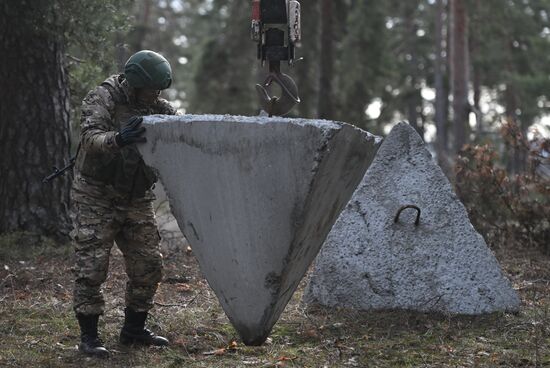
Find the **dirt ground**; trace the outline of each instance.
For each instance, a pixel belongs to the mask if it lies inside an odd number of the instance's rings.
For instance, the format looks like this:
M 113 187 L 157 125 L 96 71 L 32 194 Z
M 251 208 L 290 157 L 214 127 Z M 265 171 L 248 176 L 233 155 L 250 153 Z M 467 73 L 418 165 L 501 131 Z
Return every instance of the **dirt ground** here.
M 550 258 L 536 251 L 501 249 L 495 253 L 521 296 L 523 304 L 519 314 L 495 314 L 478 317 L 461 317 L 396 311 L 360 312 L 340 309 L 307 308 L 300 303 L 304 280 L 266 342 L 262 347 L 247 347 L 242 344 L 207 283 L 202 277 L 191 249 L 181 249 L 165 259 L 165 276 L 156 297 L 156 305 L 149 320 L 149 327 L 170 339 L 172 343 L 169 348 L 126 348 L 118 344 L 117 337 L 123 319 L 125 274 L 121 254 L 115 247 L 112 254 L 109 277 L 104 289 L 108 307 L 100 326 L 103 339 L 113 356 L 105 361 L 83 356 L 77 350 L 79 332 L 71 308 L 72 275 L 71 270 L 73 260 L 71 247 L 57 247 L 52 244 L 33 246 L 24 239 L 0 242 L 0 367 L 316 367 L 550 367 Z

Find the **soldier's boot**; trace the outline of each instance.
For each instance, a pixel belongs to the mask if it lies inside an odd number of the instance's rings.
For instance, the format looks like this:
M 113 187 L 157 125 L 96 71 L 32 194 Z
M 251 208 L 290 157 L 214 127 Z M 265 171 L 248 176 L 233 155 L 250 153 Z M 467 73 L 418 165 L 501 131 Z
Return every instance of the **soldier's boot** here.
M 146 312 L 137 312 L 129 308 L 125 308 L 125 322 L 120 334 L 120 343 L 124 345 L 138 344 L 142 345 L 165 346 L 169 344 L 168 339 L 157 335 L 145 327 L 145 323 L 148 313 Z
M 81 332 L 81 341 L 78 348 L 80 351 L 86 354 L 102 358 L 106 358 L 110 356 L 110 352 L 105 348 L 98 334 L 98 325 L 99 315 L 90 315 L 76 314 Z

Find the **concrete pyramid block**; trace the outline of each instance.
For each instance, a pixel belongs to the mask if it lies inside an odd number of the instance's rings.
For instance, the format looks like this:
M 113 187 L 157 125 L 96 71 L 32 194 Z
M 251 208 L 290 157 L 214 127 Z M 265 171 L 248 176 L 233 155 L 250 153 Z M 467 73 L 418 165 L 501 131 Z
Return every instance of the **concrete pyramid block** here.
M 468 218 L 466 210 L 455 194 L 445 175 L 433 160 L 423 141 L 413 128 L 401 122 L 391 132 L 382 145 L 361 183 L 331 231 L 315 263 L 315 267 L 304 295 L 304 302 L 366 310 L 377 309 L 400 309 L 474 315 L 499 311 L 517 311 L 520 304 L 518 295 L 504 276 L 496 259 L 482 237 L 475 231 Z M 413 208 L 404 209 L 396 223 L 395 218 L 399 209 L 407 205 L 416 205 L 421 211 L 419 225 L 415 225 L 417 211 Z
M 167 192 L 177 222 L 191 245 L 205 276 L 230 320 L 246 344 L 255 345 L 264 342 L 318 251 L 339 214 L 345 206 L 375 155 L 380 139 L 349 125 L 332 122 L 276 118 L 203 115 L 155 116 L 145 118 L 147 144 L 138 146 L 146 163 L 157 169 Z

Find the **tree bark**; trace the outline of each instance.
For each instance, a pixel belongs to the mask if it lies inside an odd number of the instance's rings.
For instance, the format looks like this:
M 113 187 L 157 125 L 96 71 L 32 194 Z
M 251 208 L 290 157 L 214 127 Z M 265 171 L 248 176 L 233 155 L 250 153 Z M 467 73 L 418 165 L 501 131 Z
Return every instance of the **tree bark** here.
M 471 32 L 470 37 L 470 42 L 471 56 L 470 61 L 472 65 L 473 100 L 473 104 L 472 109 L 476 117 L 476 139 L 481 139 L 484 133 L 483 118 L 481 108 L 481 97 L 482 77 L 480 67 L 473 60 L 481 53 L 479 37 L 482 36 L 477 32 Z M 485 20 L 479 20 L 480 8 L 480 0 L 476 0 L 473 3 L 473 12 L 475 19 L 474 23 L 478 23 Z
M 320 68 L 319 98 L 318 103 L 318 112 L 319 118 L 326 119 L 330 119 L 333 114 L 332 85 L 333 75 L 333 66 L 334 62 L 333 51 L 333 4 L 332 0 L 322 0 L 321 5 L 321 45 Z
M 129 37 L 129 42 L 130 50 L 132 54 L 141 50 L 144 49 L 144 43 L 147 36 L 150 30 L 151 25 L 150 22 L 151 9 L 152 5 L 152 0 L 143 0 L 136 3 L 138 9 L 139 19 L 134 29 L 131 33 Z
M 419 80 L 420 80 L 418 68 L 418 59 L 416 41 L 417 27 L 414 22 L 415 12 L 418 5 L 417 1 L 411 1 L 409 0 L 402 9 L 406 12 L 403 14 L 404 22 L 404 37 L 406 44 L 407 53 L 410 57 L 407 63 L 408 85 L 406 88 L 408 89 L 406 100 L 408 121 L 413 128 L 417 131 L 422 138 L 424 138 L 424 129 L 421 117 L 422 111 L 422 98 Z
M 469 112 L 468 93 L 469 71 L 468 34 L 467 36 L 468 19 L 465 0 L 450 0 L 451 8 L 451 85 L 453 98 L 454 150 L 456 154 L 461 150 L 464 144 L 468 142 L 468 120 Z
M 523 129 L 519 121 L 517 112 L 518 106 L 518 100 L 516 92 L 512 84 L 507 84 L 505 92 L 505 101 L 506 117 L 510 123 L 515 124 L 521 132 L 523 134 L 525 134 Z M 526 168 L 526 159 L 527 161 L 526 153 L 521 146 L 508 147 L 509 151 L 508 154 L 507 169 L 510 174 L 520 174 L 524 172 Z
M 434 81 L 436 93 L 435 107 L 436 137 L 436 152 L 440 163 L 444 160 L 447 154 L 448 145 L 447 138 L 447 107 L 448 95 L 444 80 L 444 70 L 445 60 L 443 54 L 444 24 L 445 8 L 443 0 L 437 0 L 435 10 L 435 49 L 436 55 L 434 65 Z
M 42 179 L 52 171 L 52 165 L 63 165 L 70 153 L 69 122 L 69 95 L 67 75 L 64 65 L 64 44 L 51 32 L 46 32 L 30 25 L 28 20 L 40 16 L 40 12 L 26 2 L 6 1 L 0 4 L 0 54 L 4 56 L 0 68 L 0 78 L 2 85 L 0 92 L 0 175 L 0 232 L 26 231 L 49 236 L 62 236 L 67 234 L 69 229 L 69 197 L 70 175 L 63 176 L 49 184 L 42 184 Z
M 117 69 L 118 73 L 123 73 L 124 71 L 125 64 L 129 56 L 125 46 L 124 36 L 122 32 L 117 32 L 115 36 L 115 50 Z
M 319 71 L 319 65 L 317 62 L 320 46 L 320 40 L 318 36 L 320 25 L 320 9 L 318 0 L 301 0 L 301 9 L 303 20 L 307 14 L 307 21 L 302 20 L 302 41 L 303 47 L 297 48 L 297 57 L 303 56 L 305 60 L 296 62 L 294 70 L 301 100 L 301 103 L 296 107 L 300 117 L 309 118 L 317 118 L 318 93 Z M 262 78 L 265 78 L 265 73 L 262 69 Z

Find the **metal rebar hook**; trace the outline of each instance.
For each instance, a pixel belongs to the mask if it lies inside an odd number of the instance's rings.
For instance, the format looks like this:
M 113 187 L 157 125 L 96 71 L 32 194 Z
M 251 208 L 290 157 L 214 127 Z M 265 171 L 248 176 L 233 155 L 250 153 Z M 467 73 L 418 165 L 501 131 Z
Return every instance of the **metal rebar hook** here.
M 404 210 L 409 208 L 417 210 L 417 214 L 415 222 L 415 226 L 418 226 L 419 224 L 420 219 L 421 211 L 419 207 L 414 205 L 404 205 L 406 206 L 402 206 L 398 211 L 394 219 L 394 223 L 397 223 L 399 220 L 400 215 L 402 212 Z

